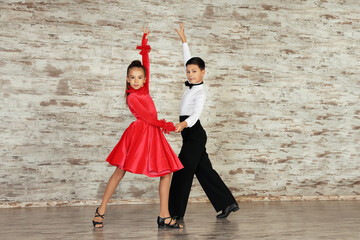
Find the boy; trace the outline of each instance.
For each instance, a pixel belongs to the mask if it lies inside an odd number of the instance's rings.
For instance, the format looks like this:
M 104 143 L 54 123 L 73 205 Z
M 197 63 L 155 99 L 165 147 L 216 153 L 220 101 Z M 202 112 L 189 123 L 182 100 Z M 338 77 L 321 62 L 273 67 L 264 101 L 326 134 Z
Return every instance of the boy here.
M 176 126 L 176 132 L 181 132 L 183 143 L 179 156 L 184 168 L 174 173 L 172 179 L 169 197 L 169 209 L 171 216 L 177 216 L 181 221 L 184 217 L 194 175 L 195 174 L 210 201 L 217 212 L 223 210 L 217 217 L 220 218 L 225 218 L 232 212 L 239 210 L 239 207 L 235 199 L 216 171 L 213 169 L 205 147 L 207 138 L 205 130 L 202 127 L 199 120 L 206 99 L 206 95 L 203 86 L 203 78 L 205 74 L 205 64 L 203 60 L 197 57 L 191 58 L 190 50 L 186 41 L 184 30 L 184 24 L 180 24 L 180 30 L 176 29 L 183 43 L 183 50 L 184 62 L 186 69 L 187 80 L 184 85 L 188 86 L 182 97 L 180 109 L 180 122 Z

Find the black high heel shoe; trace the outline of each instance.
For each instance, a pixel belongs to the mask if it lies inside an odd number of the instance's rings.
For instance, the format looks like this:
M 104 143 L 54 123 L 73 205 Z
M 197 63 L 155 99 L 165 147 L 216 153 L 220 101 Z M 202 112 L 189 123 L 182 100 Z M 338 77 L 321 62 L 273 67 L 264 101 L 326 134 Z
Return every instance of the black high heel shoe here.
M 231 212 L 235 212 L 239 210 L 239 207 L 237 203 L 235 202 L 224 209 L 221 214 L 217 215 L 217 218 L 226 218 Z
M 93 220 L 93 222 L 92 220 L 94 228 L 103 228 L 104 224 L 102 220 L 102 222 L 98 222 Z M 104 219 L 105 214 L 101 215 L 98 211 L 99 207 L 96 209 L 95 216 L 96 217 L 102 217 L 100 218 Z M 96 225 L 103 225 L 100 227 L 96 227 Z
M 180 224 L 173 218 L 171 217 L 161 218 L 159 215 L 157 219 L 158 228 L 166 228 L 164 227 L 173 228 L 181 228 Z M 166 218 L 167 219 L 170 219 L 169 223 L 165 223 Z M 174 222 L 172 225 L 171 223 L 174 221 Z

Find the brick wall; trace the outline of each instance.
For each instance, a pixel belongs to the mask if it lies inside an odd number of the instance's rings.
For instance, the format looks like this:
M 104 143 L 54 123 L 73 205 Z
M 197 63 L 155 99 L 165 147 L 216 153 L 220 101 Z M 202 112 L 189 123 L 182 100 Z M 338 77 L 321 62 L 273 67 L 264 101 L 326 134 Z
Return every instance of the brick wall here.
M 69 201 L 95 200 L 101 198 L 107 182 L 114 169 L 106 163 L 105 159 L 134 118 L 125 104 L 123 96 L 125 83 L 126 68 L 133 59 L 142 59 L 135 48 L 141 39 L 141 25 L 148 24 L 151 31 L 149 42 L 153 50 L 150 54 L 151 68 L 150 91 L 158 110 L 159 117 L 176 122 L 185 76 L 182 62 L 181 43 L 174 29 L 181 20 L 186 22 L 186 32 L 192 54 L 201 56 L 207 62 L 207 73 L 205 80 L 208 98 L 201 120 L 209 136 L 207 149 L 214 166 L 236 196 L 240 198 L 264 198 L 274 196 L 302 197 L 313 196 L 360 196 L 360 77 L 360 15 L 358 2 L 341 0 L 253 1 L 236 0 L 218 1 L 106 1 L 84 0 L 60 1 L 0 1 L 0 120 L 0 155 L 0 202 Z M 127 174 L 115 193 L 114 198 L 126 201 L 158 198 L 158 180 L 139 175 Z M 181 146 L 181 135 L 174 134 L 166 136 L 177 154 Z M 205 199 L 205 194 L 195 180 L 192 198 Z

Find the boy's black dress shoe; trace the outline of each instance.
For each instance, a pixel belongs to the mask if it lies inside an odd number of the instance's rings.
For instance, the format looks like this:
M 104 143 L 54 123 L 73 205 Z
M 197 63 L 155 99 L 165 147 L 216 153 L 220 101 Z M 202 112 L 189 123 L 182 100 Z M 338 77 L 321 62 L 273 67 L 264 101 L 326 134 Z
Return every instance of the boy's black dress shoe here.
M 235 202 L 224 209 L 221 214 L 217 215 L 217 218 L 226 218 L 231 212 L 235 212 L 239 210 L 239 207 L 237 203 Z

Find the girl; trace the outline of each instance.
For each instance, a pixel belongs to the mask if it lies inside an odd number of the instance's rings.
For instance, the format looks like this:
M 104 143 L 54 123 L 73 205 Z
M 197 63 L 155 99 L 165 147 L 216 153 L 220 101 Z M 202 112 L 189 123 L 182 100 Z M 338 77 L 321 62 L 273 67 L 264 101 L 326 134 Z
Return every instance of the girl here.
M 140 53 L 142 56 L 143 66 L 139 60 L 134 61 L 129 65 L 127 70 L 126 93 L 126 100 L 130 110 L 137 120 L 132 123 L 125 131 L 120 140 L 106 160 L 111 164 L 117 167 L 115 171 L 109 180 L 100 206 L 96 210 L 93 224 L 95 228 L 102 228 L 107 204 L 114 192 L 117 186 L 124 176 L 127 171 L 134 173 L 146 175 L 150 177 L 160 177 L 159 189 L 160 203 L 160 213 L 157 222 L 159 227 L 183 228 L 169 215 L 168 206 L 169 190 L 171 177 L 171 173 L 183 168 L 182 164 L 172 149 L 161 131 L 168 133 L 175 130 L 174 123 L 157 119 L 157 112 L 153 101 L 149 94 L 149 52 L 151 48 L 147 43 L 149 33 L 148 28 L 143 28 L 143 33 L 142 45 L 136 48 L 141 49 Z

